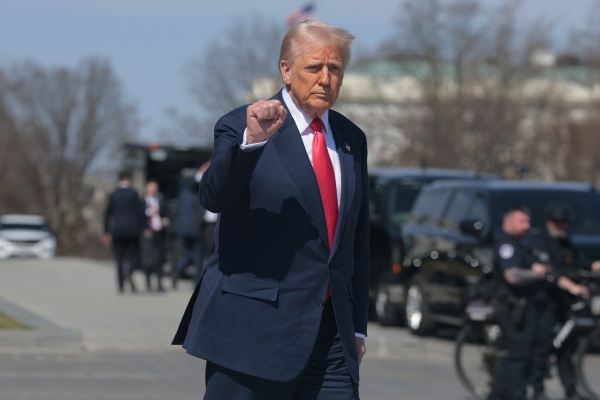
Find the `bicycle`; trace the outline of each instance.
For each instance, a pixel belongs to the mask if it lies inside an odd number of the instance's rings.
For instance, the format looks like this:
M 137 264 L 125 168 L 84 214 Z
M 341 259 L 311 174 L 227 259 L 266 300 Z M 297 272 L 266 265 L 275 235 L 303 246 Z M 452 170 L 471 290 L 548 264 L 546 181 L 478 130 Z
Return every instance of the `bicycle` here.
M 486 399 L 497 367 L 505 354 L 502 332 L 495 319 L 495 307 L 493 302 L 475 299 L 470 301 L 465 308 L 465 323 L 455 339 L 454 364 L 459 379 L 468 392 L 477 399 Z M 592 400 L 600 400 L 600 295 L 599 274 L 582 271 L 579 276 L 587 280 L 586 285 L 590 291 L 588 300 L 579 300 L 571 305 L 569 318 L 557 327 L 553 342 L 554 348 L 559 348 L 571 337 L 575 336 L 578 341 L 574 357 L 576 385 L 579 393 Z

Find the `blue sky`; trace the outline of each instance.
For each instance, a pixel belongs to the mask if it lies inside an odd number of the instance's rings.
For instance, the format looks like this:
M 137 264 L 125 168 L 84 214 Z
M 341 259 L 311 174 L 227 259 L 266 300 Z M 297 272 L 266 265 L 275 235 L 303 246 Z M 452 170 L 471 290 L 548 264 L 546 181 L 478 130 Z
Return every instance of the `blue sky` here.
M 288 13 L 307 2 L 303 0 L 295 1 L 255 0 L 251 1 L 229 0 L 179 0 L 159 1 L 137 0 L 0 0 L 0 65 L 5 66 L 27 59 L 33 60 L 45 66 L 74 66 L 85 56 L 102 56 L 109 60 L 129 99 L 137 104 L 142 122 L 142 137 L 153 138 L 158 130 L 169 126 L 169 118 L 164 110 L 174 108 L 183 114 L 191 113 L 201 116 L 200 111 L 188 93 L 182 70 L 187 62 L 198 55 L 209 40 L 218 36 L 236 17 L 264 15 L 267 20 L 284 22 Z M 320 19 L 347 29 L 356 36 L 355 49 L 374 47 L 393 33 L 393 23 L 399 12 L 400 0 L 373 0 L 357 2 L 345 0 L 320 0 L 318 6 Z M 559 40 L 561 33 L 573 27 L 582 25 L 586 14 L 594 0 L 523 0 L 522 12 L 527 19 L 541 15 L 557 20 Z M 497 5 L 501 0 L 482 0 L 486 4 Z

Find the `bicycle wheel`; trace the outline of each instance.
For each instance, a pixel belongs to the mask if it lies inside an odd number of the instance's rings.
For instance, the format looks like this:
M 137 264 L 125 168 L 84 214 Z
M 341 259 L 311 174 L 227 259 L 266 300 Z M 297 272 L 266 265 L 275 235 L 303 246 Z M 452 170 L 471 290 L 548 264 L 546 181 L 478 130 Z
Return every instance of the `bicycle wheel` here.
M 596 329 L 580 341 L 575 356 L 575 361 L 579 390 L 584 392 L 591 400 L 600 400 L 600 329 Z
M 501 344 L 501 332 L 498 325 L 491 324 L 481 325 L 467 324 L 461 330 L 456 338 L 454 358 L 455 368 L 459 378 L 464 387 L 477 399 L 485 399 L 489 393 L 491 383 L 496 370 L 503 356 L 503 352 Z

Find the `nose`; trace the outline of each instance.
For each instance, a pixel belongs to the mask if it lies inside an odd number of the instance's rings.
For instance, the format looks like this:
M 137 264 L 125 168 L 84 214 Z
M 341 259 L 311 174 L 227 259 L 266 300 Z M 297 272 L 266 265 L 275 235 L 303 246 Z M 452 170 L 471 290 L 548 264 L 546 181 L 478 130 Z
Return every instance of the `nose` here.
M 326 85 L 328 85 L 330 80 L 330 73 L 329 69 L 325 66 L 324 66 L 321 72 L 321 76 L 320 80 L 321 84 Z

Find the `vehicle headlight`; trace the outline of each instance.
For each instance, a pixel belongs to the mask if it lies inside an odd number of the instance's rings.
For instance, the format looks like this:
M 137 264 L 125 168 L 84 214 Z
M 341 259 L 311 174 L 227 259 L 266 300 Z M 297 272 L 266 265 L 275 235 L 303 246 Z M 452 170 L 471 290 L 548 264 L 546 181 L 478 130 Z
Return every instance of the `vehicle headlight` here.
M 46 237 L 39 242 L 39 245 L 44 248 L 49 249 L 53 248 L 56 244 L 56 240 L 52 237 Z
M 590 302 L 590 308 L 593 315 L 600 315 L 600 296 L 593 296 Z

